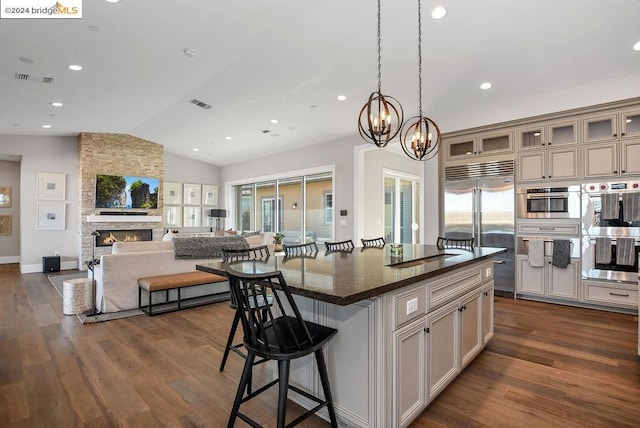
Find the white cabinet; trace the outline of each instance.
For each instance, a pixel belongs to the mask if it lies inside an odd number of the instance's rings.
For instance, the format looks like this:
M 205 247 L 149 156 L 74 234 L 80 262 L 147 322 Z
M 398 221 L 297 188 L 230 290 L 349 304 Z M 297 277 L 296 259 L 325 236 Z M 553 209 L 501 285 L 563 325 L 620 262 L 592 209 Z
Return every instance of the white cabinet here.
M 427 315 L 427 330 L 428 368 L 427 372 L 428 400 L 430 402 L 434 398 L 454 379 L 458 372 L 459 346 L 460 329 L 459 326 L 459 302 L 456 300 Z
M 393 335 L 394 345 L 393 368 L 395 372 L 396 388 L 393 395 L 397 401 L 397 411 L 399 419 L 397 425 L 403 427 L 407 426 L 427 405 L 427 394 L 426 379 L 427 362 L 426 355 L 427 349 L 425 316 L 422 317 L 397 331 Z
M 638 285 L 634 284 L 620 283 L 614 283 L 607 281 L 585 280 L 583 283 L 583 299 L 585 302 L 592 303 L 614 307 L 637 309 L 639 304 L 638 299 Z
M 579 266 L 579 259 L 572 259 L 566 268 L 561 268 L 553 265 L 550 257 L 544 257 L 544 266 L 538 267 L 530 266 L 528 255 L 517 255 L 518 273 L 516 288 L 517 292 L 523 294 L 545 296 L 569 300 L 578 300 Z
M 494 284 L 492 280 L 489 284 L 485 285 L 482 291 L 482 306 L 483 346 L 485 346 L 493 336 L 494 332 Z
M 483 334 L 482 289 L 468 294 L 460 299 L 458 310 L 460 314 L 460 355 L 459 366 L 461 370 L 479 354 L 483 347 Z
M 582 147 L 583 152 L 584 174 L 584 178 L 613 177 L 619 177 L 640 174 L 640 138 L 635 140 L 613 141 L 591 144 L 587 144 Z
M 564 147 L 544 150 L 532 151 L 525 151 L 518 154 L 518 182 L 550 181 L 557 180 L 577 179 L 579 176 L 579 159 L 577 147 Z
M 488 155 L 493 155 L 502 153 L 513 152 L 513 135 L 512 131 L 499 131 L 484 133 L 444 140 L 446 156 L 446 161 L 471 158 Z

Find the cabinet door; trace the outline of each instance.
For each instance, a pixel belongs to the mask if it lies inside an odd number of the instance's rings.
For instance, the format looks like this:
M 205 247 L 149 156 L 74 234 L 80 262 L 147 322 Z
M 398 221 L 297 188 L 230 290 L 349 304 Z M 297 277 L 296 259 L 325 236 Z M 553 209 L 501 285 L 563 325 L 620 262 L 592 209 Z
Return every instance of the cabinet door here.
M 577 144 L 578 140 L 577 133 L 578 126 L 577 125 L 577 121 L 564 121 L 551 123 L 547 126 L 547 147 L 554 147 L 558 145 L 571 144 Z
M 545 151 L 537 151 L 518 155 L 518 182 L 539 181 L 544 180 L 546 174 L 545 171 Z
M 588 145 L 582 147 L 583 152 L 584 178 L 601 177 L 615 177 L 618 173 L 618 142 L 606 143 Z
M 492 155 L 504 152 L 513 152 L 512 131 L 503 131 L 501 132 L 495 132 L 478 135 L 477 152 L 478 155 Z
M 621 136 L 622 139 L 640 137 L 640 110 L 635 110 L 624 112 L 620 114 Z
M 547 156 L 547 179 L 552 180 L 577 179 L 579 175 L 578 160 L 578 150 L 577 146 L 572 148 L 561 148 L 549 149 Z
M 640 174 L 640 138 L 632 141 L 625 141 L 621 142 L 621 174 L 629 175 L 634 174 Z
M 517 147 L 519 151 L 533 149 L 543 149 L 546 144 L 547 138 L 545 134 L 545 125 L 530 126 L 516 130 Z
M 427 392 L 425 375 L 427 366 L 426 353 L 426 332 L 425 316 L 393 333 L 394 339 L 393 361 L 394 379 L 394 392 L 393 396 L 397 403 L 394 407 L 398 411 L 394 417 L 398 426 L 407 426 L 427 405 Z
M 548 296 L 576 299 L 578 298 L 578 268 L 575 261 L 572 260 L 566 268 L 557 267 L 552 265 L 551 261 L 548 262 L 549 273 L 548 280 Z
M 482 298 L 482 290 L 477 290 L 462 297 L 459 304 L 461 336 L 460 369 L 462 369 L 482 350 L 483 340 Z
M 439 394 L 450 382 L 457 375 L 458 369 L 459 343 L 459 322 L 458 301 L 456 300 L 435 311 L 427 316 L 427 343 L 428 361 L 427 368 L 428 374 L 427 378 L 428 396 L 429 402 Z
M 445 141 L 447 160 L 451 160 L 462 159 L 477 156 L 477 151 L 475 139 L 472 137 L 464 137 L 466 138 L 461 138 L 449 140 Z
M 617 138 L 617 115 L 613 113 L 610 114 L 586 117 L 583 121 L 583 142 L 593 142 L 611 140 Z
M 492 281 L 489 285 L 483 288 L 482 299 L 482 307 L 483 329 L 483 346 L 485 346 L 493 336 L 494 330 L 494 285 Z
M 545 278 L 544 267 L 532 267 L 529 263 L 528 256 L 518 256 L 518 273 L 517 290 L 522 293 L 545 295 L 545 290 L 544 286 Z

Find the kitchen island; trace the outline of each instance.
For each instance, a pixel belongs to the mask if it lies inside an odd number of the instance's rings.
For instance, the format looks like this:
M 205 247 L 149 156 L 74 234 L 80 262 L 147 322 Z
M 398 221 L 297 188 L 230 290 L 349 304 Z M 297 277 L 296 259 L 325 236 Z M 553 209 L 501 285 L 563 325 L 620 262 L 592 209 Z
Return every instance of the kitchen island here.
M 249 273 L 278 270 L 282 271 L 304 318 L 339 330 L 325 351 L 336 411 L 341 426 L 374 427 L 407 426 L 482 349 L 493 334 L 493 257 L 505 251 L 501 248 L 441 249 L 434 246 L 410 245 L 404 244 L 402 257 L 391 257 L 389 245 L 382 248 L 357 248 L 347 252 L 318 253 L 315 257 L 271 257 L 264 262 L 250 261 L 234 263 L 234 268 Z M 292 363 L 291 382 L 316 394 L 322 389 L 311 357 Z M 225 273 L 221 263 L 199 264 L 196 269 L 221 274 Z M 290 393 L 290 398 L 306 407 L 312 406 L 303 397 Z

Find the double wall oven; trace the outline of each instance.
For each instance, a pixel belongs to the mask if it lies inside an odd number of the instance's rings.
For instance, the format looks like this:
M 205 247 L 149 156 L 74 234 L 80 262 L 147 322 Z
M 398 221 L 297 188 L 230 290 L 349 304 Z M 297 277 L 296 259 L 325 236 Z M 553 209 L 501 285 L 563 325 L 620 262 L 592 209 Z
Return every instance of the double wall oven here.
M 583 241 L 582 272 L 584 278 L 629 283 L 637 283 L 638 271 L 638 258 L 640 254 L 640 180 L 634 181 L 592 183 L 584 184 L 582 190 L 582 207 L 583 211 L 582 222 Z

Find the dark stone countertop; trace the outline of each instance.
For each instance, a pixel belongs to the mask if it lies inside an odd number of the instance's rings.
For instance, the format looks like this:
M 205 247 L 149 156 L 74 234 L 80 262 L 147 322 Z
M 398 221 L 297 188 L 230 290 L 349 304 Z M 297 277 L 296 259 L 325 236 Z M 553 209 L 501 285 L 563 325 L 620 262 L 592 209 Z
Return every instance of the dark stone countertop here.
M 404 244 L 402 258 L 391 258 L 389 244 L 384 247 L 355 248 L 350 252 L 320 252 L 314 257 L 295 257 L 273 256 L 264 261 L 249 261 L 233 262 L 233 269 L 247 273 L 257 273 L 281 271 L 292 293 L 330 303 L 345 306 L 368 298 L 372 298 L 417 282 L 459 269 L 481 260 L 490 258 L 507 250 L 503 248 L 481 247 L 470 250 L 448 248 L 442 249 L 432 245 L 416 245 Z M 196 269 L 222 275 L 227 275 L 221 262 L 197 264 Z

